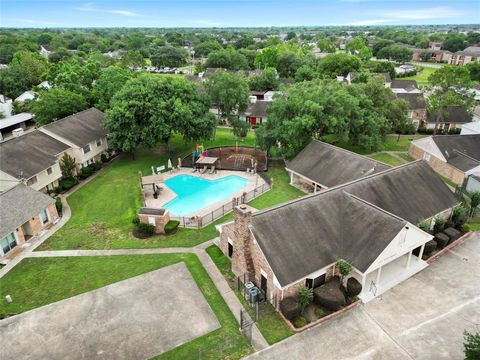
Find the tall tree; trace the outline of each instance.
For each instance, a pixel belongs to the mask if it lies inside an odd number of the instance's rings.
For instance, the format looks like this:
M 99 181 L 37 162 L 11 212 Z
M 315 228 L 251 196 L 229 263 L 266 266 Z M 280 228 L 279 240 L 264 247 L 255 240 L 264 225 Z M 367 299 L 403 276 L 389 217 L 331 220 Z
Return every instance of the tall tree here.
M 222 117 L 227 118 L 245 111 L 248 107 L 250 91 L 246 82 L 243 78 L 235 76 L 223 71 L 218 71 L 209 76 L 208 80 L 205 85 L 206 90 L 211 100 L 213 105 L 217 107 L 218 111 L 218 120 Z
M 372 51 L 368 48 L 366 39 L 362 36 L 360 36 L 355 38 L 348 43 L 346 47 L 346 51 L 350 53 L 351 55 L 355 55 L 359 57 L 363 60 L 369 60 L 372 56 Z
M 334 53 L 336 50 L 334 45 L 330 39 L 327 38 L 325 39 L 318 40 L 317 45 L 320 51 L 328 53 Z
M 121 60 L 121 64 L 126 67 L 141 67 L 145 65 L 145 60 L 140 51 L 136 50 L 134 51 L 129 51 L 123 56 Z
M 318 66 L 318 70 L 319 74 L 327 78 L 333 78 L 337 76 L 346 76 L 349 72 L 358 71 L 361 66 L 361 62 L 359 58 L 355 56 L 350 55 L 343 53 L 337 54 L 331 54 L 327 56 L 320 61 Z
M 37 125 L 44 125 L 77 112 L 81 111 L 87 108 L 88 104 L 82 95 L 74 93 L 68 90 L 60 88 L 52 88 L 52 89 L 41 92 L 39 98 L 31 104 L 30 109 L 35 115 L 34 120 Z
M 183 48 L 167 45 L 159 48 L 152 53 L 151 60 L 153 65 L 157 67 L 177 67 L 185 65 L 187 63 L 188 55 L 188 51 Z
M 254 75 L 248 79 L 248 82 L 251 90 L 264 91 L 277 90 L 280 84 L 278 78 L 277 72 L 275 68 L 267 68 L 259 75 Z
M 173 131 L 178 132 L 188 139 L 198 139 L 207 137 L 212 134 L 213 128 L 215 123 L 213 114 L 209 112 L 208 99 L 197 90 L 194 85 L 184 79 L 158 77 L 147 74 L 143 74 L 135 78 L 130 79 L 111 101 L 111 107 L 106 113 L 106 120 L 104 125 L 109 132 L 109 143 L 119 151 L 129 152 L 133 155 L 139 146 L 152 147 L 162 141 L 168 143 Z
M 204 68 L 223 68 L 227 69 L 236 70 L 248 69 L 248 63 L 246 57 L 238 52 L 232 48 L 227 49 L 219 50 L 214 51 L 209 54 L 206 62 Z
M 95 107 L 100 110 L 104 111 L 110 107 L 110 101 L 115 94 L 120 90 L 131 77 L 133 77 L 133 73 L 129 70 L 114 66 L 111 66 L 104 70 L 96 82 L 92 90 L 92 97 L 96 100 Z

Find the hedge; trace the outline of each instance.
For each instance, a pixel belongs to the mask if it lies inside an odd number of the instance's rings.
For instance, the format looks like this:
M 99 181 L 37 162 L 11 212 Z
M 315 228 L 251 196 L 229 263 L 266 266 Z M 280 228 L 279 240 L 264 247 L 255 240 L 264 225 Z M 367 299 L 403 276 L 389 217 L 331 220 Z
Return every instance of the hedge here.
M 164 230 L 166 234 L 167 234 L 171 233 L 177 229 L 180 223 L 179 221 L 175 220 L 169 220 L 165 226 Z
M 64 178 L 59 181 L 59 186 L 61 190 L 68 190 L 70 189 L 78 183 L 78 180 L 75 178 Z

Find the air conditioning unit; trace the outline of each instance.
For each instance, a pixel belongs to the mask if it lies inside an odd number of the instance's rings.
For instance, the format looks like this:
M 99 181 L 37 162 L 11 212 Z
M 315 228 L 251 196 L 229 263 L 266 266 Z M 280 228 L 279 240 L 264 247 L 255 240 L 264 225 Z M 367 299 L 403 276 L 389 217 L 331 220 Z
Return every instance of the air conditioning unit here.
M 12 135 L 15 137 L 19 137 L 19 136 L 23 135 L 24 131 L 24 129 L 22 128 L 17 128 L 12 131 Z

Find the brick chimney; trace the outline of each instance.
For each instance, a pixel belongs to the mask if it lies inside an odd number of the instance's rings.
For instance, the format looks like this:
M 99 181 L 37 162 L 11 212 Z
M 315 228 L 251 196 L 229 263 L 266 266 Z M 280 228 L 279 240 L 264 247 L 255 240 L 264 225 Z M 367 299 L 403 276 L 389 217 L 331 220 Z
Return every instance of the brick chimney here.
M 245 204 L 240 205 L 235 207 L 234 210 L 235 215 L 234 224 L 235 250 L 231 260 L 234 268 L 234 272 L 238 274 L 248 274 L 249 278 L 247 281 L 255 279 L 255 273 L 251 251 L 251 236 L 249 226 L 251 222 L 252 208 Z

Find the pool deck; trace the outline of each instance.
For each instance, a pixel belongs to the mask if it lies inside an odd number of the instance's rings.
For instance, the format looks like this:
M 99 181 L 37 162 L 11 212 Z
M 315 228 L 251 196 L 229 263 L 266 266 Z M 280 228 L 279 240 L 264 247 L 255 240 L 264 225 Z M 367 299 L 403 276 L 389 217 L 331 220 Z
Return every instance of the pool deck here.
M 247 174 L 246 172 L 223 170 L 217 170 L 217 173 L 211 174 L 205 173 L 201 175 L 198 171 L 193 173 L 191 168 L 182 168 L 173 172 L 167 172 L 163 173 L 163 181 L 179 175 L 188 175 L 210 180 L 215 180 L 232 175 L 241 177 L 249 180 L 249 183 L 242 189 L 236 192 L 224 200 L 217 202 L 207 207 L 203 208 L 188 215 L 188 217 L 197 216 L 203 216 L 222 206 L 222 205 L 230 203 L 233 197 L 240 197 L 245 192 L 253 191 L 255 188 L 266 184 L 262 177 L 257 174 Z M 156 200 L 153 196 L 153 187 L 150 185 L 144 185 L 143 190 L 146 206 L 147 208 L 161 208 L 166 204 L 177 197 L 177 194 L 164 183 L 158 184 L 163 189 Z M 172 216 L 176 216 L 175 214 L 171 214 Z

